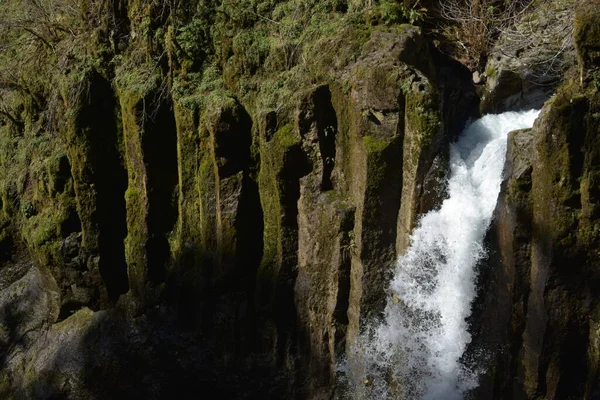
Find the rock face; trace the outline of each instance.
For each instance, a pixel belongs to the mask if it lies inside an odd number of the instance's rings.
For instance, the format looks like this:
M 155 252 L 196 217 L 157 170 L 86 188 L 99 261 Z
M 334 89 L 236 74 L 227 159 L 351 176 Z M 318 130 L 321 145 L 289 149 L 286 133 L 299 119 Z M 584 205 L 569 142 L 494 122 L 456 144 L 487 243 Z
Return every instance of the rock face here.
M 598 172 L 600 164 L 596 142 L 599 126 L 594 110 L 598 110 L 600 97 L 597 88 L 592 82 L 597 70 L 596 64 L 591 62 L 594 52 L 587 53 L 585 49 L 593 48 L 599 39 L 594 33 L 600 17 L 596 8 L 589 6 L 580 8 L 575 21 L 580 77 L 571 77 L 545 105 L 537 122 L 531 132 L 515 132 L 510 135 L 507 163 L 507 176 L 496 212 L 496 221 L 490 240 L 497 249 L 498 263 L 487 282 L 487 298 L 482 306 L 483 321 L 493 317 L 498 326 L 484 326 L 484 330 L 495 333 L 481 343 L 495 353 L 495 368 L 489 373 L 487 382 L 481 389 L 483 397 L 564 399 L 569 398 L 597 398 L 599 394 L 598 382 L 598 269 L 600 262 L 597 246 L 600 239 L 599 222 Z
M 377 317 L 385 305 L 388 275 L 419 214 L 437 205 L 443 194 L 449 144 L 476 110 L 478 102 L 468 70 L 430 49 L 420 30 L 410 25 L 348 31 L 358 42 L 335 40 L 340 54 L 349 56 L 325 77 L 309 71 L 298 91 L 279 108 L 263 108 L 268 96 L 257 87 L 246 96 L 235 91 L 213 90 L 203 100 L 170 98 L 161 86 L 132 85 L 131 80 L 116 80 L 112 86 L 103 72 L 85 73 L 81 90 L 72 90 L 59 104 L 73 102 L 63 124 L 56 126 L 57 140 L 45 136 L 44 152 L 50 149 L 60 158 L 41 172 L 35 163 L 47 153 L 33 154 L 21 164 L 34 184 L 17 188 L 16 202 L 8 201 L 11 193 L 3 191 L 6 220 L 6 237 L 24 238 L 27 248 L 7 255 L 27 266 L 25 277 L 8 274 L 2 294 L 2 395 L 8 398 L 106 399 L 120 397 L 161 399 L 174 389 L 195 394 L 203 384 L 236 398 L 331 398 L 337 391 L 335 367 L 367 320 Z M 237 68 L 248 72 L 251 62 L 235 44 L 233 57 L 226 60 L 222 76 L 232 88 L 239 85 Z M 27 129 L 9 133 L 23 146 L 36 134 Z M 139 4 L 131 2 L 128 9 L 133 30 L 138 24 Z M 170 73 L 179 73 L 175 48 Z M 5 174 L 6 189 L 13 181 Z M 10 157 L 20 157 L 5 146 Z
M 260 393 L 266 398 L 283 398 L 283 390 L 276 377 L 269 377 L 269 370 L 246 371 L 245 382 L 239 378 L 240 371 L 234 368 L 210 369 L 211 360 L 203 351 L 197 338 L 180 330 L 165 309 L 156 309 L 140 317 L 129 316 L 116 309 L 94 312 L 87 308 L 80 309 L 63 321 L 56 324 L 60 303 L 60 292 L 48 269 L 39 269 L 29 264 L 21 267 L 27 271 L 23 277 L 0 291 L 0 314 L 2 321 L 0 328 L 0 345 L 3 373 L 0 377 L 0 396 L 6 400 L 59 398 L 64 399 L 108 399 L 125 397 L 135 399 L 161 399 L 170 397 L 174 392 L 183 397 L 193 397 L 201 390 L 217 392 L 228 398 L 248 398 Z M 268 388 L 252 380 L 262 382 L 265 377 L 270 380 Z
M 419 215 L 436 207 L 444 197 L 449 144 L 477 112 L 479 102 L 469 70 L 430 47 L 420 29 L 410 25 L 383 25 L 386 9 L 378 9 L 382 21 L 368 19 L 344 2 L 327 1 L 314 7 L 288 2 L 253 2 L 251 13 L 224 3 L 161 7 L 141 0 L 102 2 L 107 8 L 90 35 L 74 30 L 49 37 L 44 58 L 61 72 L 33 87 L 0 87 L 0 101 L 10 92 L 9 108 L 0 110 L 0 398 L 42 398 L 89 399 L 191 397 L 210 389 L 227 398 L 335 398 L 341 395 L 335 368 L 365 324 L 382 313 L 392 264 L 405 249 Z M 577 15 L 575 38 L 579 70 L 546 105 L 534 129 L 510 134 L 507 174 L 489 241 L 495 252 L 482 283 L 473 319 L 473 355 L 481 346 L 494 356 L 484 361 L 493 366 L 474 395 L 478 398 L 597 398 L 600 313 L 597 305 L 599 152 L 596 140 L 599 124 L 597 15 L 593 7 Z M 492 101 L 483 108 L 498 111 L 543 103 L 550 92 L 524 91 L 522 72 L 486 74 Z M 506 100 L 517 92 L 519 101 Z

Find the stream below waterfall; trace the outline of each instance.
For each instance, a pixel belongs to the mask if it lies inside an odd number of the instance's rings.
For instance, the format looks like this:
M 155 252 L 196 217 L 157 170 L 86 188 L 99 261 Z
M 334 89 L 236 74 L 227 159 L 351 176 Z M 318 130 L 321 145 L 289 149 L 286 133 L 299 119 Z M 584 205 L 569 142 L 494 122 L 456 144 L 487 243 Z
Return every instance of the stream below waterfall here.
M 506 154 L 507 136 L 510 131 L 532 127 L 540 111 L 532 110 L 523 112 L 508 112 L 496 115 L 487 115 L 467 126 L 450 149 L 450 171 L 447 186 L 448 197 L 439 208 L 424 215 L 411 235 L 409 249 L 397 261 L 389 287 L 387 304 L 382 319 L 368 323 L 341 369 L 351 392 L 350 397 L 358 399 L 429 399 L 460 400 L 470 390 L 477 387 L 479 374 L 487 366 L 462 364 L 461 358 L 471 340 L 467 322 L 476 292 L 476 266 L 487 256 L 483 243 L 492 218 L 500 189 Z

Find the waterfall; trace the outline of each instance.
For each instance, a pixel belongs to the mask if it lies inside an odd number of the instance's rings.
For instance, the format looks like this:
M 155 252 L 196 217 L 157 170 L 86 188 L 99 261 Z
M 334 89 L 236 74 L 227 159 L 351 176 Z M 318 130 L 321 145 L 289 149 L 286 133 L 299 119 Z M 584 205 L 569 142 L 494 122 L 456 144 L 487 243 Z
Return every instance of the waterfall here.
M 514 130 L 532 127 L 539 111 L 532 110 L 524 112 L 508 112 L 497 115 L 487 115 L 468 126 L 450 149 L 450 177 L 448 181 L 448 197 L 439 208 L 424 215 L 412 233 L 408 250 L 398 259 L 389 288 L 387 305 L 381 320 L 371 322 L 360 336 L 341 369 L 350 387 L 350 397 L 365 399 L 434 399 L 455 400 L 462 399 L 465 393 L 478 385 L 478 369 L 485 366 L 465 366 L 459 361 L 471 339 L 466 320 L 471 311 L 471 304 L 475 296 L 476 265 L 486 254 L 483 243 L 486 232 L 490 224 L 500 188 L 506 153 L 507 134 Z

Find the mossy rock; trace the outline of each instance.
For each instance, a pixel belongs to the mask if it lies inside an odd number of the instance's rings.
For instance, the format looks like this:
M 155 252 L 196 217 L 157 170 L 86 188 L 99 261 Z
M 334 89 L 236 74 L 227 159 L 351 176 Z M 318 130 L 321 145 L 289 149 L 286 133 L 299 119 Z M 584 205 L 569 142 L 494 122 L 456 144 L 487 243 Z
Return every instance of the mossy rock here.
M 598 68 L 600 64 L 600 1 L 596 0 L 590 0 L 584 4 L 580 4 L 576 13 L 574 37 L 578 61 L 581 67 L 586 70 Z
M 367 153 L 375 153 L 383 151 L 389 144 L 389 140 L 378 139 L 372 136 L 365 136 L 362 138 L 364 147 Z

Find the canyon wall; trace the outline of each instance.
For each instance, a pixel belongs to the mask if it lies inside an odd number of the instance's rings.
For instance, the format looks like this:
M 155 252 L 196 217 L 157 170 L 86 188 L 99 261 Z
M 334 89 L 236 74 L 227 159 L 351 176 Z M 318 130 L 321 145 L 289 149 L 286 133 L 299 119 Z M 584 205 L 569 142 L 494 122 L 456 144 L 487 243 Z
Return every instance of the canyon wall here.
M 255 13 L 223 8 L 198 24 L 187 14 L 202 15 L 202 8 L 170 10 L 142 0 L 105 2 L 107 19 L 88 36 L 60 39 L 52 57 L 63 51 L 59 44 L 71 39 L 82 48 L 70 47 L 59 69 L 40 72 L 40 87 L 9 85 L 12 102 L 0 126 L 0 369 L 0 397 L 85 399 L 182 397 L 216 389 L 226 398 L 332 398 L 340 395 L 335 369 L 364 325 L 381 314 L 387 298 L 386 286 L 393 263 L 405 249 L 419 215 L 438 206 L 444 197 L 449 145 L 480 108 L 469 70 L 437 50 L 415 25 L 385 24 L 385 13 L 358 20 L 341 2 L 326 2 L 326 10 L 313 12 L 319 27 L 303 26 L 309 37 L 300 46 Z M 597 14 L 584 12 L 578 16 L 575 34 L 579 68 L 546 104 L 534 130 L 510 134 L 507 175 L 488 242 L 493 249 L 473 319 L 474 345 L 487 350 L 493 368 L 483 378 L 479 398 L 594 398 L 597 394 L 599 341 L 597 296 L 598 236 L 598 49 Z M 263 5 L 284 21 L 289 10 Z
M 579 8 L 575 21 L 574 34 L 578 68 L 570 73 L 554 95 L 545 103 L 533 129 L 510 133 L 504 183 L 497 207 L 495 222 L 488 237 L 494 263 L 485 269 L 478 313 L 480 331 L 477 345 L 489 354 L 488 361 L 493 366 L 479 391 L 482 397 L 521 399 L 594 399 L 600 394 L 598 386 L 598 270 L 600 259 L 597 251 L 599 236 L 598 172 L 600 164 L 597 141 L 599 131 L 598 61 L 600 15 L 596 3 Z

